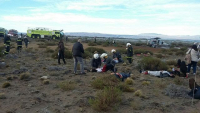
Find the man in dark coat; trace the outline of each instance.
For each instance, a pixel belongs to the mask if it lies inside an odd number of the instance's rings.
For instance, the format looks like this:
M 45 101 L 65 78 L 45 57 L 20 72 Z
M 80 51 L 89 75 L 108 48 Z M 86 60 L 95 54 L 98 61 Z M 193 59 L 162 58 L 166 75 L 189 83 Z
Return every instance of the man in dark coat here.
M 5 54 L 5 55 L 9 53 L 10 49 L 10 44 L 11 40 L 9 35 L 6 35 L 4 38 L 4 40 L 5 50 L 3 54 Z
M 63 41 L 61 39 L 58 45 L 59 50 L 58 57 L 58 64 L 60 64 L 60 59 L 62 58 L 65 65 L 66 63 L 64 57 L 64 47 L 65 49 Z
M 82 46 L 81 42 L 81 39 L 78 39 L 78 43 L 77 41 L 73 46 L 72 51 L 74 62 L 74 72 L 76 75 L 77 67 L 77 63 L 80 62 L 80 66 L 81 74 L 86 74 L 84 71 L 84 66 L 83 61 L 82 54 L 84 54 L 83 44 Z
M 127 43 L 126 47 L 127 46 L 126 50 L 127 48 L 127 59 L 131 65 L 132 62 L 133 50 L 133 49 L 130 43 Z

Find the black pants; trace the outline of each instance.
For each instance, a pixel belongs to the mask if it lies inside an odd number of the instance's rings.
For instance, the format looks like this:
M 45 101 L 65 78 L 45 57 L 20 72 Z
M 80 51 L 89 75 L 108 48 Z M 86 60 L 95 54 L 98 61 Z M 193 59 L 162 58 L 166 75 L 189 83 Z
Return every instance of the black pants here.
M 62 58 L 65 65 L 66 63 L 64 57 L 64 51 L 60 50 L 59 49 L 58 62 L 60 65 L 60 59 Z
M 22 46 L 19 46 L 17 47 L 18 53 L 21 52 Z
M 7 46 L 5 49 L 4 53 L 5 55 L 9 53 L 10 49 L 10 46 Z
M 131 65 L 132 61 L 132 58 L 127 58 L 128 61 Z
M 28 43 L 25 43 L 26 49 L 28 47 Z
M 107 64 L 106 67 L 106 71 L 110 70 L 114 72 L 114 66 L 111 64 Z

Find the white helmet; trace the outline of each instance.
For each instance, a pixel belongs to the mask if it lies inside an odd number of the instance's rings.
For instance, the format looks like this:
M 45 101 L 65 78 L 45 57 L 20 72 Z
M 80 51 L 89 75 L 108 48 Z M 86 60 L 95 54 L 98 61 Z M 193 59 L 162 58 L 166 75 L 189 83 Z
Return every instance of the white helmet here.
M 108 55 L 105 53 L 104 53 L 99 57 L 103 58 Z
M 111 53 L 116 52 L 116 51 L 117 50 L 113 49 L 112 48 Z
M 20 34 L 18 37 L 19 38 L 21 38 Z
M 126 47 L 127 47 L 132 44 L 128 43 L 127 42 Z
M 94 59 L 98 59 L 99 57 L 99 55 L 97 53 L 93 55 Z

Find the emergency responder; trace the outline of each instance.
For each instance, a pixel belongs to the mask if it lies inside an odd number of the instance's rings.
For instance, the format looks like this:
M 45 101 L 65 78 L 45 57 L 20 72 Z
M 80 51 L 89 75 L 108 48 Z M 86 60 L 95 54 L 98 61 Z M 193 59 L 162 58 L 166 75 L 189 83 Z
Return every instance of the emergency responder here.
M 11 40 L 10 35 L 5 35 L 4 40 L 5 50 L 3 54 L 5 54 L 5 55 L 9 53 L 10 49 L 10 44 Z
M 18 53 L 20 53 L 22 48 L 22 39 L 20 35 L 19 34 L 17 41 L 17 47 Z
M 126 47 L 127 53 L 127 59 L 130 64 L 132 63 L 133 51 L 133 49 L 130 43 L 127 43 L 126 45 L 127 49 Z

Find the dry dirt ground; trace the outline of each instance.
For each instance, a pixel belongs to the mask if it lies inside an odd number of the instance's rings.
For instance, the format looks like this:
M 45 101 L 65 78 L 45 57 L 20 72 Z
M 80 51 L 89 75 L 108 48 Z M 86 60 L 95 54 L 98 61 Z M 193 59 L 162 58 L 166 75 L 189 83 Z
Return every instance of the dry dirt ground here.
M 2 61 L 6 61 L 6 67 L 0 70 L 0 94 L 4 94 L 5 98 L 0 99 L 0 113 L 68 113 L 77 113 L 81 112 L 86 113 L 96 113 L 97 111 L 93 110 L 88 102 L 89 98 L 95 98 L 96 94 L 98 90 L 93 88 L 91 85 L 91 83 L 94 79 L 103 75 L 110 74 L 110 72 L 102 73 L 95 73 L 89 72 L 85 75 L 73 75 L 73 59 L 66 59 L 67 64 L 65 66 L 64 64 L 58 65 L 56 59 L 52 59 L 50 53 L 45 53 L 45 48 L 38 48 L 37 42 L 33 41 L 29 44 L 29 48 L 34 48 L 30 51 L 25 51 L 29 49 L 23 49 L 21 53 L 17 55 L 16 48 L 11 49 L 11 54 L 8 56 L 0 59 Z M 182 87 L 189 92 L 188 85 L 188 79 L 184 78 L 177 77 L 173 79 L 171 78 L 159 78 L 148 75 L 140 74 L 136 68 L 137 61 L 141 58 L 134 56 L 134 60 L 133 64 L 124 66 L 121 64 L 117 64 L 118 70 L 119 71 L 131 72 L 133 74 L 134 84 L 130 86 L 136 89 L 134 90 L 141 90 L 145 98 L 138 97 L 134 95 L 134 92 L 123 92 L 122 97 L 122 101 L 119 107 L 114 111 L 108 111 L 115 113 L 163 113 L 200 113 L 200 100 L 194 100 L 194 105 L 192 105 L 192 99 L 186 95 L 185 97 L 176 97 L 178 96 L 170 97 L 165 94 L 166 87 L 171 84 L 175 84 L 176 80 L 183 84 L 176 87 Z M 75 89 L 68 91 L 64 91 L 58 87 L 58 83 L 63 81 L 68 81 L 75 82 Z M 26 73 L 30 73 L 30 78 L 24 80 L 20 80 L 21 73 Z M 43 76 L 47 76 L 50 83 L 45 85 L 39 78 Z M 7 81 L 11 84 L 11 86 L 6 88 L 2 88 L 2 84 L 6 82 Z M 104 47 L 98 46 L 109 52 L 114 47 Z M 85 66 L 89 67 L 90 63 L 90 59 L 85 59 Z M 164 59 L 166 60 L 171 59 L 175 59 L 180 58 L 177 56 L 171 56 Z M 140 48 L 145 49 L 151 50 L 157 52 L 159 49 L 150 48 L 146 47 Z M 67 48 L 71 48 L 73 44 L 71 43 L 66 43 Z M 142 81 L 149 81 L 150 85 L 144 85 Z M 197 81 L 200 85 L 200 77 L 198 77 Z M 86 48 L 88 44 L 84 44 L 84 48 Z M 12 80 L 8 80 L 8 77 L 12 77 Z M 56 48 L 56 46 L 52 46 L 49 48 Z M 199 69 L 197 76 L 200 76 Z M 195 76 L 190 76 L 191 78 Z M 0 45 L 2 45 L 1 41 Z

